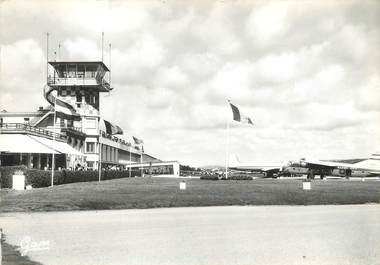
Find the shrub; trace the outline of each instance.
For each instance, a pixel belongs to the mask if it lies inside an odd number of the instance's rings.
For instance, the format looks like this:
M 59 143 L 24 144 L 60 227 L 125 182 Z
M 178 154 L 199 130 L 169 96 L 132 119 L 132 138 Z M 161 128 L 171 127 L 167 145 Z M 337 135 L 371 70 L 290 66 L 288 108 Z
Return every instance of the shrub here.
M 64 184 L 71 183 L 82 182 L 97 181 L 99 177 L 98 175 L 98 171 L 78 171 L 62 170 L 63 174 L 62 179 L 58 184 Z
M 25 174 L 26 170 L 27 172 L 27 167 L 23 165 L 19 165 L 15 166 L 6 166 L 0 167 L 0 187 L 3 188 L 11 188 L 12 186 L 12 178 L 13 174 L 17 171 L 21 171 Z
M 120 178 L 124 178 L 129 177 L 129 172 L 127 171 L 120 171 L 113 170 L 109 171 L 105 171 L 101 172 L 103 173 L 102 179 L 107 180 Z
M 219 176 L 217 175 L 204 175 L 200 177 L 200 179 L 205 180 L 219 180 Z
M 51 172 L 49 169 L 48 171 L 36 169 L 29 169 L 25 166 L 21 165 L 22 166 L 14 166 L 0 167 L 1 176 L 0 180 L 0 184 L 2 188 L 12 188 L 12 175 L 17 171 L 21 171 L 24 173 L 26 180 L 26 185 L 32 185 L 33 188 L 47 187 L 51 185 Z M 72 183 L 81 182 L 98 181 L 99 178 L 98 171 L 77 171 L 64 170 L 60 171 L 54 171 L 54 185 L 58 185 Z M 117 171 L 109 170 L 111 171 L 102 171 L 101 180 L 106 180 L 129 177 L 129 170 Z M 131 170 L 131 177 L 141 176 L 141 170 Z
M 127 170 L 120 170 L 122 171 L 115 170 L 111 170 L 109 171 L 103 171 L 102 174 L 102 179 L 106 180 L 122 178 L 126 178 L 129 177 L 129 171 Z M 131 170 L 131 177 L 141 176 L 141 171 L 139 170 Z
M 26 185 L 30 185 L 35 188 L 46 187 L 50 186 L 51 184 L 51 170 L 46 171 L 44 170 L 32 169 L 28 169 L 26 172 Z M 54 185 L 58 185 L 62 177 L 63 172 L 61 171 L 54 171 Z
M 252 176 L 246 175 L 234 175 L 230 176 L 227 178 L 224 177 L 226 176 L 221 176 L 220 179 L 218 175 L 203 175 L 205 176 L 201 176 L 200 179 L 207 180 L 252 180 L 253 178 Z
M 227 179 L 234 180 L 251 180 L 253 179 L 252 176 L 244 175 L 235 175 L 231 176 Z

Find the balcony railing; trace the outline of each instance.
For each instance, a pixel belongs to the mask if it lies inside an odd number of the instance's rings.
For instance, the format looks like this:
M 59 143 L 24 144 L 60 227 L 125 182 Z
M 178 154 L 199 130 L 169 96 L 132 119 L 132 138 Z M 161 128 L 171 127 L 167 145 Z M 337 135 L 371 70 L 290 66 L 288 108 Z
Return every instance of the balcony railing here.
M 67 135 L 77 135 L 75 136 L 85 138 L 86 136 L 87 135 L 83 132 L 81 127 L 72 127 L 63 126 L 59 127 L 60 130 Z
M 64 135 L 47 130 L 37 127 L 32 126 L 28 124 L 20 123 L 0 123 L 0 133 L 4 134 L 5 133 L 21 133 L 32 134 L 34 135 L 52 139 L 55 137 L 56 140 L 61 141 L 66 141 L 66 137 Z

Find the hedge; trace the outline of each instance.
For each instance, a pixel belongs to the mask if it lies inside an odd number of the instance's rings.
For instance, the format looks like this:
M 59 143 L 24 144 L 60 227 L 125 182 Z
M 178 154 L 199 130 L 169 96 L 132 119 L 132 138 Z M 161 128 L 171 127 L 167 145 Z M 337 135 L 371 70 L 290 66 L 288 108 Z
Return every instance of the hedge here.
M 26 177 L 26 185 L 30 185 L 35 188 L 43 187 L 47 187 L 51 185 L 51 172 L 49 169 L 48 171 L 35 169 L 29 169 L 25 166 L 9 166 L 5 167 L 0 167 L 0 188 L 12 188 L 12 175 L 17 171 L 22 171 Z M 98 171 L 77 171 L 64 170 L 60 171 L 54 171 L 54 185 L 58 185 L 72 183 L 81 182 L 98 181 L 99 176 Z M 129 177 L 129 170 L 117 171 L 110 171 L 102 171 L 101 179 L 106 180 Z M 140 170 L 131 170 L 131 177 L 141 176 L 139 175 L 141 174 Z
M 233 175 L 229 177 L 228 178 L 228 179 L 233 180 L 253 180 L 253 177 L 252 176 L 244 175 Z
M 219 180 L 219 176 L 217 175 L 204 175 L 199 178 L 202 180 Z
M 200 179 L 207 180 L 252 180 L 253 178 L 252 176 L 244 175 L 233 175 L 226 178 L 223 176 L 219 178 L 219 176 L 217 175 L 203 175 L 205 176 L 201 176 Z
M 26 171 L 26 185 L 30 185 L 33 187 L 47 187 L 51 185 L 51 170 L 48 171 L 35 169 L 30 169 Z M 54 185 L 57 185 L 62 183 L 59 183 L 62 178 L 63 172 L 61 171 L 54 171 Z
M 25 174 L 26 170 L 27 172 L 27 167 L 23 165 L 19 165 L 15 166 L 6 166 L 0 167 L 0 188 L 8 188 L 12 187 L 12 175 L 17 171 L 21 171 Z

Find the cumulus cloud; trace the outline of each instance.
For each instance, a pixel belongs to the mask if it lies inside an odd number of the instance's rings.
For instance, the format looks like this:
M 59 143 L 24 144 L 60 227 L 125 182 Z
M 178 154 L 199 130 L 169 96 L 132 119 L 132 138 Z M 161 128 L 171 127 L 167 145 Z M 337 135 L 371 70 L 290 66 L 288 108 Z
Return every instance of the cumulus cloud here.
M 43 84 L 46 80 L 46 57 L 44 56 L 41 48 L 35 40 L 31 39 L 23 39 L 7 45 L 2 45 L 0 52 L 0 60 L 1 102 L 0 109 L 5 109 L 9 111 L 25 111 L 29 108 L 37 109 L 36 108 L 35 104 L 41 104 L 43 101 L 42 94 Z
M 289 6 L 289 3 L 276 1 L 266 4 L 261 5 L 256 8 L 253 8 L 251 13 L 247 20 L 246 25 L 247 34 L 255 44 L 261 47 L 265 47 L 273 44 L 280 41 L 285 35 L 289 27 L 289 20 L 287 19 Z
M 129 136 L 135 135 L 145 139 L 147 152 L 164 159 L 177 159 L 184 163 L 196 165 L 225 163 L 226 123 L 232 116 L 226 99 L 230 99 L 246 114 L 252 117 L 255 124 L 252 128 L 231 121 L 230 149 L 244 161 L 267 161 L 297 159 L 303 156 L 321 158 L 344 158 L 352 156 L 364 156 L 372 151 L 373 146 L 379 146 L 380 129 L 378 123 L 380 115 L 379 103 L 380 93 L 379 85 L 380 5 L 377 1 L 348 1 L 316 2 L 270 1 L 264 2 L 234 1 L 192 2 L 158 1 L 80 1 L 2 1 L 0 21 L 1 37 L 0 108 L 15 111 L 34 110 L 38 105 L 45 104 L 41 91 L 45 81 L 45 33 L 50 32 L 50 60 L 61 42 L 60 60 L 101 60 L 101 31 L 105 32 L 104 62 L 111 66 L 114 91 L 101 97 L 102 115 L 122 126 Z M 110 63 L 108 43 L 112 43 L 112 59 Z

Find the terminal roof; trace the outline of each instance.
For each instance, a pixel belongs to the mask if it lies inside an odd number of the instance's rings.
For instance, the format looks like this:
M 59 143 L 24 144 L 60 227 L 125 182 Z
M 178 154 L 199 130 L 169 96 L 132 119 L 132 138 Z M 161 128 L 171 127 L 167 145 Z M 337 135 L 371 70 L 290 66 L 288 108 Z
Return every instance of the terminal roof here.
M 49 61 L 49 64 L 53 66 L 54 68 L 57 65 L 67 64 L 71 64 L 80 65 L 78 64 L 85 65 L 96 65 L 98 64 L 102 66 L 106 71 L 110 71 L 106 65 L 101 61 Z

